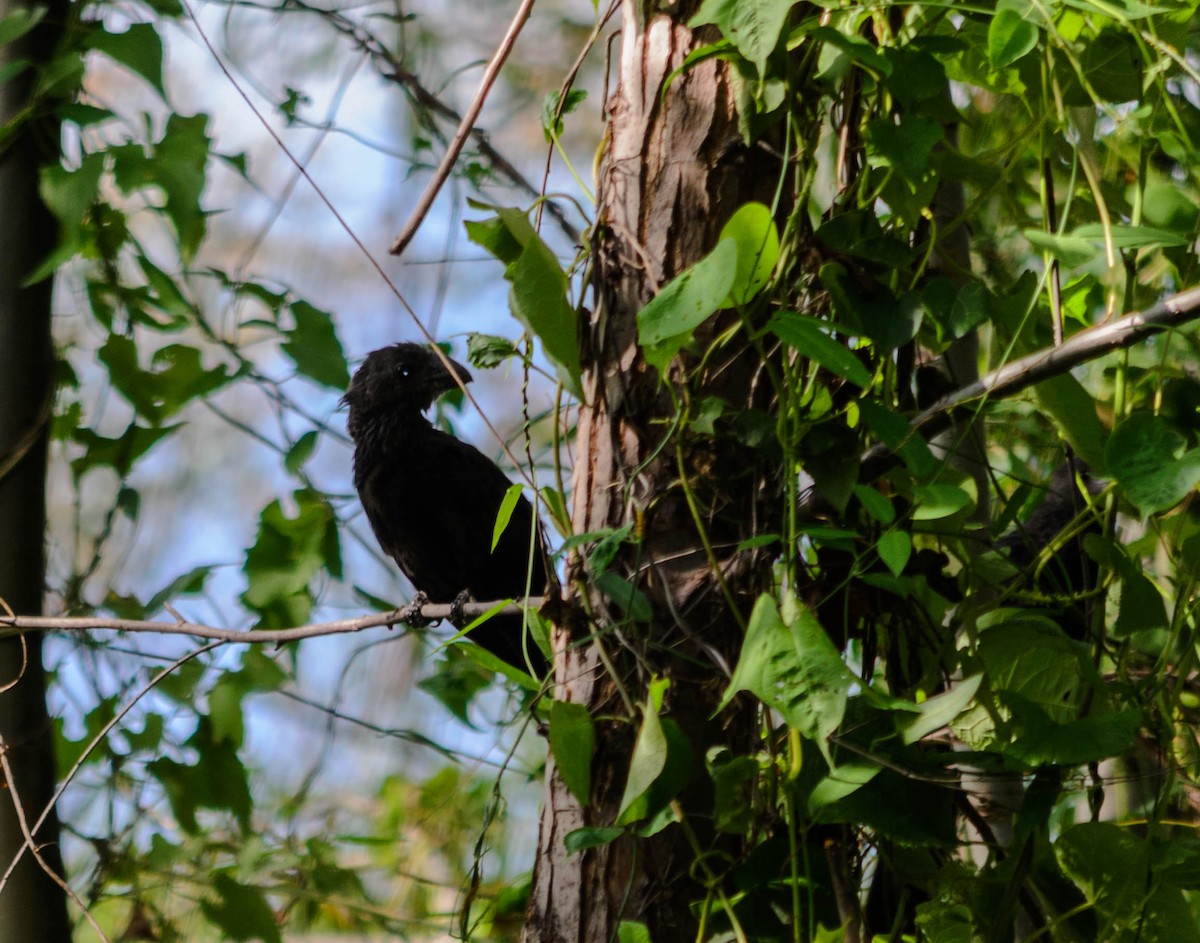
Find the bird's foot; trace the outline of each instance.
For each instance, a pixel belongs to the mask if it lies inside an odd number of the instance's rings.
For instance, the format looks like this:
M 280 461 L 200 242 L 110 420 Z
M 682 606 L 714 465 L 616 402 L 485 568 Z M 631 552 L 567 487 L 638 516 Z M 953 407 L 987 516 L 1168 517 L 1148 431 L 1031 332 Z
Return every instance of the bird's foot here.
M 424 592 L 418 592 L 401 612 L 401 621 L 414 628 L 423 628 L 434 624 L 437 620 L 426 618 L 421 613 L 423 608 L 430 600 Z
M 471 591 L 465 589 L 457 595 L 451 604 L 449 620 L 454 627 L 460 628 L 469 621 L 464 614 L 464 608 L 467 603 L 474 601 Z

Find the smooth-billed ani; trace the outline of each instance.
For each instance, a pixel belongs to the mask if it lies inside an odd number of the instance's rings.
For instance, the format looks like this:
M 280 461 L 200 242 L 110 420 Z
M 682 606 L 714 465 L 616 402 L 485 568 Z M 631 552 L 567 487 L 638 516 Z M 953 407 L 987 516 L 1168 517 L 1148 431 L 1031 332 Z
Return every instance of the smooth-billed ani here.
M 505 474 L 477 449 L 434 427 L 423 414 L 439 396 L 460 385 L 429 346 L 402 342 L 370 353 L 356 372 L 342 401 L 349 407 L 348 430 L 355 443 L 354 482 L 366 515 L 383 550 L 393 558 L 418 592 L 434 603 L 453 603 L 468 595 L 479 602 L 523 597 L 543 595 L 548 579 L 541 533 L 528 500 L 522 495 L 494 551 L 491 541 L 500 506 L 511 484 Z M 534 640 L 522 640 L 522 616 L 497 615 L 473 630 L 469 638 L 512 665 L 525 668 L 526 656 L 537 674 L 545 674 L 546 661 Z M 464 366 L 448 361 L 460 382 L 473 380 Z M 534 535 L 534 554 L 530 555 L 531 531 Z

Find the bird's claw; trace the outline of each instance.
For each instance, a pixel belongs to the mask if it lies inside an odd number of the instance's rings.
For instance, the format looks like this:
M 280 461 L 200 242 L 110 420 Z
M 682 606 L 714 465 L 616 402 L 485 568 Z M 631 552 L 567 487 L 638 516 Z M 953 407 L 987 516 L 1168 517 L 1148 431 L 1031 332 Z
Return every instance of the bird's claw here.
M 434 624 L 437 620 L 426 618 L 421 614 L 423 607 L 430 601 L 425 592 L 417 592 L 406 607 L 402 610 L 401 621 L 414 628 L 423 628 Z
M 468 621 L 464 613 L 464 608 L 467 603 L 474 600 L 470 591 L 465 589 L 457 595 L 451 604 L 449 620 L 454 627 L 460 628 Z

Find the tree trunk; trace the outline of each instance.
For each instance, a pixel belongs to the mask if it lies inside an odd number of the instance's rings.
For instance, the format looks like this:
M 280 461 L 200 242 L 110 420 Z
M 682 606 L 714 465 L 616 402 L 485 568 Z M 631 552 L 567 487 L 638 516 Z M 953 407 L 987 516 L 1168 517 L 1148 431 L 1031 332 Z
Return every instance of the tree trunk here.
M 650 624 L 621 621 L 619 608 L 583 586 L 578 564 L 569 575 L 589 615 L 560 630 L 554 698 L 587 706 L 597 724 L 591 802 L 582 809 L 550 764 L 525 941 L 544 943 L 609 941 L 623 919 L 644 922 L 655 943 L 695 940 L 696 920 L 689 906 L 704 895 L 697 856 L 722 845 L 712 833 L 712 794 L 703 760 L 709 747 L 722 744 L 745 753 L 756 731 L 756 713 L 734 708 L 713 717 L 740 647 L 742 621 L 770 572 L 770 554 L 735 549 L 772 510 L 778 489 L 762 485 L 772 472 L 748 447 L 716 441 L 672 425 L 688 396 L 720 396 L 735 409 L 770 407 L 761 359 L 741 332 L 706 361 L 685 353 L 678 358 L 670 376 L 676 399 L 637 346 L 636 312 L 669 280 L 713 248 L 722 226 L 739 206 L 755 198 L 770 205 L 781 165 L 770 149 L 746 148 L 739 133 L 731 76 L 725 64 L 712 58 L 665 82 L 694 48 L 716 37 L 684 26 L 696 5 L 678 3 L 670 14 L 645 12 L 656 5 L 629 0 L 624 3 L 618 90 L 608 104 L 609 142 L 600 174 L 595 265 L 596 307 L 584 332 L 585 398 L 579 418 L 572 518 L 577 533 L 588 533 L 630 525 L 642 540 L 626 544 L 612 569 L 651 599 L 655 617 Z M 690 781 L 675 807 L 685 818 L 648 839 L 627 833 L 610 844 L 569 855 L 563 838 L 577 828 L 613 826 L 618 812 L 648 685 L 654 675 L 670 680 L 663 712 L 687 735 L 694 759 Z M 695 349 L 706 351 L 734 316 L 727 311 L 696 330 Z M 696 521 L 702 521 L 710 553 Z
M 51 278 L 29 288 L 21 285 L 56 245 L 57 225 L 38 195 L 38 168 L 59 158 L 58 122 L 38 114 L 37 106 L 0 153 L 0 316 L 0 599 L 16 613 L 41 612 L 45 579 L 45 483 L 47 437 L 52 404 L 55 364 L 51 337 Z M 68 943 L 70 932 L 64 894 L 44 869 L 63 874 L 56 817 L 52 812 L 35 835 L 36 856 L 24 848 L 26 839 L 15 808 L 18 801 L 31 828 L 51 800 L 56 784 L 52 739 L 46 704 L 40 633 L 0 640 L 0 732 L 12 779 L 0 775 L 0 876 L 21 856 L 0 894 L 0 936 L 7 943 Z M 0 64 L 23 58 L 40 64 L 48 61 L 65 24 L 66 4 L 54 3 L 41 26 L 19 42 L 0 48 Z M 37 70 L 31 69 L 0 84 L 0 124 L 6 125 L 30 108 Z M 0 20 L 27 5 L 0 0 Z

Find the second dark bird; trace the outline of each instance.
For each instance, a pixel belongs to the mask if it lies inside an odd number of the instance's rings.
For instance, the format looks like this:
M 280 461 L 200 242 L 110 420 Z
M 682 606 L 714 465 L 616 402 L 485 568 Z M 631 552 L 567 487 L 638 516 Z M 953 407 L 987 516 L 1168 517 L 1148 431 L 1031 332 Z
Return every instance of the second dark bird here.
M 467 594 L 478 602 L 523 597 L 543 595 L 548 578 L 539 524 L 531 560 L 530 536 L 535 524 L 531 503 L 522 495 L 494 551 L 490 548 L 497 514 L 511 482 L 504 473 L 476 448 L 434 427 L 424 414 L 439 396 L 473 379 L 464 366 L 448 361 L 459 381 L 428 346 L 402 342 L 370 353 L 356 372 L 343 401 L 349 407 L 348 430 L 355 444 L 353 480 L 368 520 L 384 552 L 392 557 L 417 590 L 434 603 L 452 603 Z M 523 640 L 521 616 L 495 616 L 472 631 L 469 638 L 512 665 L 526 668 L 525 652 L 537 674 L 544 674 L 546 662 L 533 639 Z

